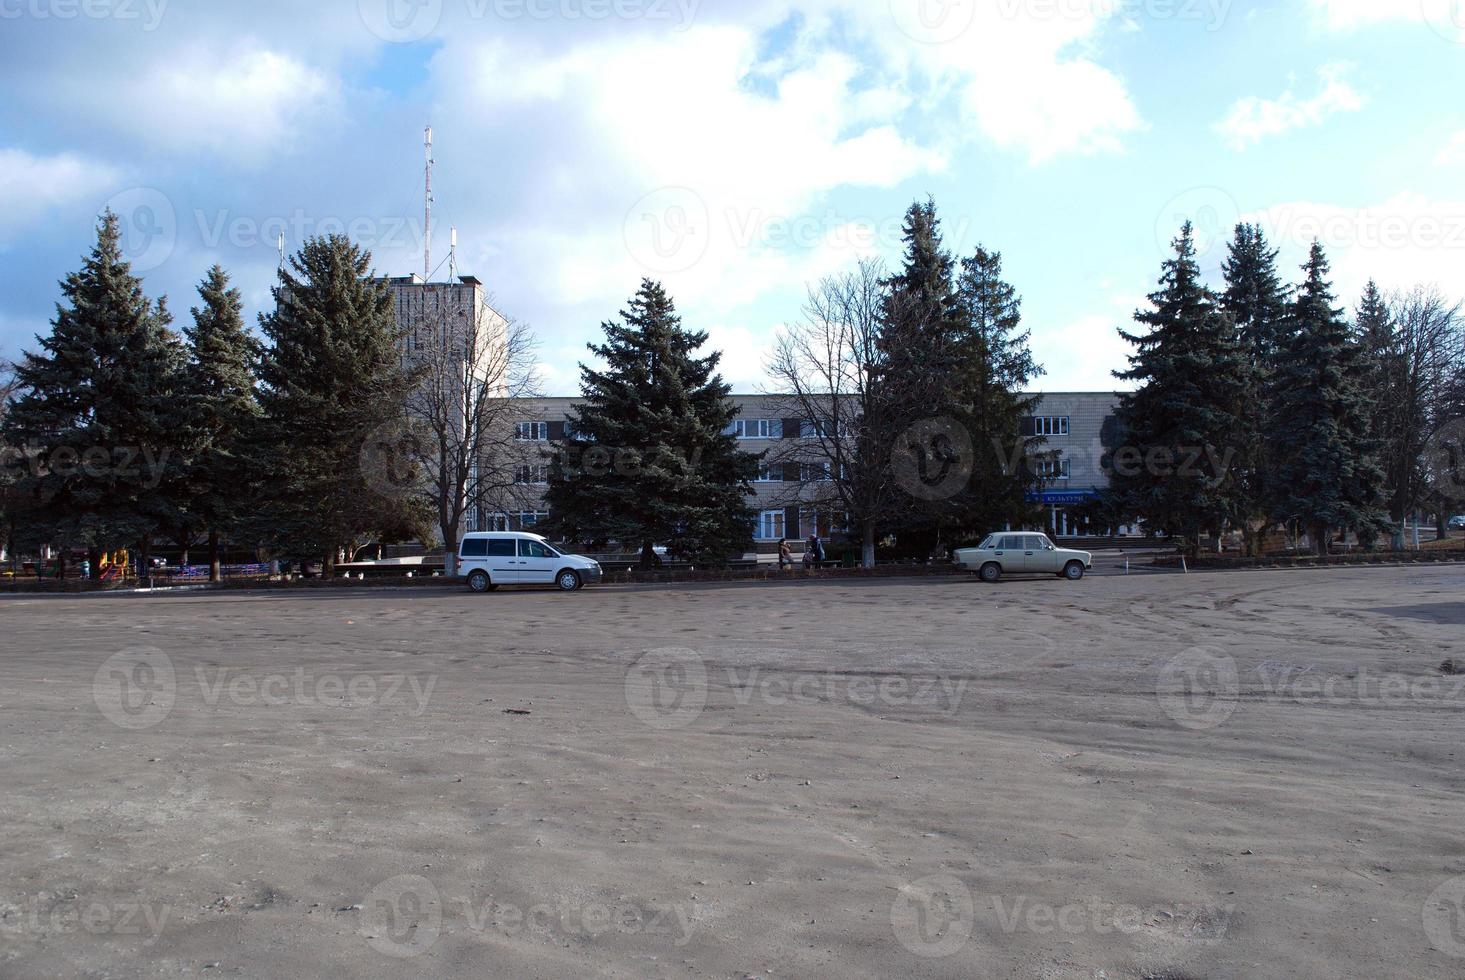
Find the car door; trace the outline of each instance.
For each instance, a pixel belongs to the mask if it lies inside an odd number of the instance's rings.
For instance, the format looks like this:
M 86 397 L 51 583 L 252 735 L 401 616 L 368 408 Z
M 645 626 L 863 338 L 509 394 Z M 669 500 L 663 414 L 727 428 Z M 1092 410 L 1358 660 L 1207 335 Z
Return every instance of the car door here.
M 1056 566 L 1057 552 L 1049 539 L 1044 535 L 1026 535 L 1028 546 L 1025 553 L 1029 571 L 1035 572 L 1056 573 L 1061 570 Z
M 493 583 L 500 585 L 514 585 L 520 582 L 516 542 L 512 539 L 491 539 L 486 542 L 487 546 L 484 560 Z
M 999 540 L 996 555 L 1005 574 L 1020 573 L 1026 570 L 1026 562 L 1023 535 L 1003 535 Z
M 518 542 L 518 564 L 519 584 L 552 584 L 559 565 L 560 558 L 554 551 L 541 542 L 521 538 Z

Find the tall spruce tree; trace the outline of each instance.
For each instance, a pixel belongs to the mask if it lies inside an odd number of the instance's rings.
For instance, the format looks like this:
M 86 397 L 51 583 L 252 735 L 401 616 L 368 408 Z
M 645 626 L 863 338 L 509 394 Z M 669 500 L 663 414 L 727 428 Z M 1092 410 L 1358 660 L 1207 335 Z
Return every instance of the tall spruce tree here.
M 223 536 L 234 533 L 254 500 L 249 485 L 247 440 L 259 421 L 260 409 L 255 390 L 255 372 L 260 354 L 260 342 L 245 329 L 241 295 L 220 266 L 213 266 L 198 287 L 202 305 L 191 309 L 193 324 L 183 329 L 189 345 L 189 362 L 185 373 L 190 422 L 195 433 L 195 445 L 187 466 L 188 515 L 192 524 L 207 532 L 211 582 L 221 579 L 220 547 Z
M 16 369 L 22 391 L 4 420 L 4 440 L 24 453 L 27 461 L 17 491 L 26 500 L 34 532 L 61 549 L 86 548 L 94 577 L 101 576 L 101 554 L 125 547 L 138 549 L 140 562 L 146 563 L 152 537 L 177 516 L 173 491 L 180 452 L 178 406 L 182 352 L 164 301 L 151 302 L 121 252 L 118 218 L 109 210 L 102 217 L 95 246 L 80 270 L 66 277 L 50 335 L 37 338 L 41 350 L 26 354 Z
M 880 423 L 886 431 L 868 433 L 891 447 L 893 455 L 938 456 L 954 454 L 949 444 L 907 443 L 914 424 L 955 414 L 960 398 L 957 387 L 958 338 L 964 325 L 954 279 L 954 261 L 943 245 L 941 229 L 934 201 L 912 203 L 906 214 L 903 229 L 905 248 L 903 267 L 885 283 L 886 294 L 878 343 L 880 361 L 875 381 Z M 942 529 L 958 522 L 962 511 L 955 494 L 912 496 L 903 518 L 892 522 L 891 528 L 928 551 Z M 956 464 L 970 466 L 971 460 L 938 459 L 943 468 Z
M 551 515 L 543 527 L 570 540 L 594 544 L 615 540 L 639 550 L 643 567 L 659 563 L 653 546 L 663 543 L 671 555 L 698 561 L 721 562 L 751 546 L 753 515 L 747 503 L 758 457 L 739 450 L 730 429 L 738 411 L 716 369 L 722 355 L 694 356 L 707 340 L 707 333 L 686 330 L 662 284 L 647 279 L 620 315 L 623 323 L 605 322 L 606 342 L 588 348 L 607 365 L 604 371 L 581 365 L 582 398 L 571 419 L 572 435 L 562 456 L 551 465 L 546 501 Z
M 1246 400 L 1246 438 L 1237 437 L 1237 454 L 1233 469 L 1237 494 L 1237 521 L 1244 538 L 1248 555 L 1259 554 L 1276 492 L 1268 480 L 1272 468 L 1266 454 L 1266 444 L 1263 436 L 1273 395 L 1271 373 L 1287 334 L 1287 293 L 1276 268 L 1277 250 L 1270 248 L 1259 225 L 1243 223 L 1237 225 L 1222 267 L 1225 283 L 1220 305 L 1234 322 L 1244 353 L 1250 365 L 1250 392 Z
M 430 520 L 416 495 L 386 496 L 363 470 L 363 451 L 404 416 L 406 399 L 417 379 L 403 364 L 394 309 L 386 283 L 371 276 L 370 255 L 342 236 L 312 237 L 279 273 L 279 283 L 272 289 L 277 309 L 259 319 L 268 344 L 260 360 L 259 399 L 263 414 L 251 443 L 257 469 L 265 478 L 260 492 L 267 505 L 257 512 L 256 531 L 282 546 L 324 556 L 326 575 L 333 575 L 336 553 L 365 537 L 405 531 L 430 537 Z
M 1305 269 L 1305 278 L 1290 308 L 1289 336 L 1280 355 L 1274 377 L 1276 393 L 1268 434 L 1268 455 L 1277 471 L 1279 518 L 1295 520 L 1310 531 L 1317 553 L 1327 555 L 1332 533 L 1351 528 L 1367 538 L 1388 527 L 1382 513 L 1384 474 L 1376 459 L 1370 432 L 1370 403 L 1362 385 L 1368 366 L 1335 301 L 1328 278 L 1329 265 L 1321 244 L 1314 241 Z
M 1024 526 L 1037 518 L 1037 509 L 1028 499 L 1039 480 L 1023 462 L 1038 441 L 1023 431 L 1024 420 L 1030 417 L 1040 397 L 1024 394 L 1031 381 L 1044 373 L 1031 354 L 1028 332 L 1021 330 L 1021 301 L 1012 285 L 1003 279 L 1001 254 L 979 246 L 971 257 L 962 259 L 957 286 L 957 305 L 962 325 L 954 340 L 956 419 L 969 430 L 974 448 L 972 475 L 967 489 L 957 501 L 962 527 L 978 534 L 1006 526 Z
M 1202 282 L 1194 248 L 1192 226 L 1187 221 L 1174 243 L 1175 255 L 1164 262 L 1158 290 L 1148 297 L 1152 308 L 1136 312 L 1134 320 L 1150 329 L 1144 333 L 1119 332 L 1135 348 L 1128 371 L 1114 372 L 1119 379 L 1138 383 L 1136 391 L 1121 394 L 1115 424 L 1128 443 L 1112 453 L 1111 488 L 1148 528 L 1179 538 L 1193 554 L 1204 531 L 1219 532 L 1238 517 L 1238 493 L 1231 467 L 1240 448 L 1249 438 L 1245 402 L 1250 391 L 1248 362 L 1234 324 Z

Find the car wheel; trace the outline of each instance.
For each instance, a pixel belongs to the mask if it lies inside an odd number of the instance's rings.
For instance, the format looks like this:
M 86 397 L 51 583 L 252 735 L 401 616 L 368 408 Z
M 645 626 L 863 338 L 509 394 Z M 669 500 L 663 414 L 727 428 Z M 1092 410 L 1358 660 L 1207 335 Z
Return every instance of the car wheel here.
M 1063 573 L 1066 578 L 1071 581 L 1076 581 L 1082 579 L 1085 574 L 1085 569 L 1083 564 L 1078 561 L 1071 561 L 1066 565 Z
M 560 572 L 556 579 L 556 583 L 560 590 L 570 592 L 577 590 L 581 587 L 581 581 L 577 573 L 572 570 L 567 569 Z
M 472 591 L 479 593 L 485 593 L 493 590 L 495 587 L 492 583 L 488 574 L 481 570 L 475 570 L 468 575 L 467 580 L 467 584 Z
M 995 583 L 1001 578 L 1002 572 L 1001 568 L 996 562 L 989 562 L 981 567 L 978 574 L 982 581 L 989 583 Z

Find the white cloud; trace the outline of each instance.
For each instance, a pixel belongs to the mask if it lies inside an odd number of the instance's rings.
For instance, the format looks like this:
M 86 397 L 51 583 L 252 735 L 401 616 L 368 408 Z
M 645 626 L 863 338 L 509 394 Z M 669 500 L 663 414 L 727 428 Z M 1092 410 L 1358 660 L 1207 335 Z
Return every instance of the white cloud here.
M 0 242 L 31 226 L 52 209 L 80 202 L 93 202 L 100 199 L 103 190 L 117 183 L 119 173 L 113 167 L 69 153 L 47 156 L 37 156 L 20 149 L 0 149 Z
M 1338 30 L 1349 30 L 1368 25 L 1395 20 L 1418 20 L 1421 16 L 1421 0 L 1308 0 L 1312 9 L 1330 28 Z
M 1276 100 L 1250 96 L 1239 100 L 1233 104 L 1226 117 L 1214 127 L 1234 150 L 1242 150 L 1270 136 L 1278 135 L 1294 129 L 1318 125 L 1335 113 L 1357 111 L 1363 107 L 1365 100 L 1347 81 L 1348 65 L 1330 64 L 1319 69 L 1320 90 L 1311 98 L 1299 98 L 1291 88 Z

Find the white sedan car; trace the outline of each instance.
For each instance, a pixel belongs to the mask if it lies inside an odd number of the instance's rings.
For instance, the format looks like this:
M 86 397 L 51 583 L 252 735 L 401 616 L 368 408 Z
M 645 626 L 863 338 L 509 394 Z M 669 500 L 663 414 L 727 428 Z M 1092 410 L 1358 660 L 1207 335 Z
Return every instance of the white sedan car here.
M 958 549 L 954 557 L 956 564 L 979 575 L 984 582 L 997 582 L 1004 574 L 1053 574 L 1074 581 L 1081 579 L 1092 566 L 1092 555 L 1087 552 L 1057 548 L 1045 534 L 1030 532 L 1000 532 L 987 537 L 978 548 Z

